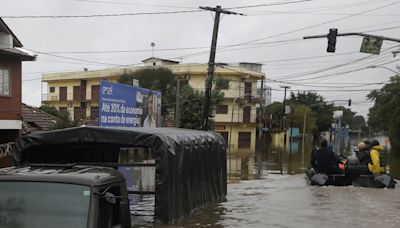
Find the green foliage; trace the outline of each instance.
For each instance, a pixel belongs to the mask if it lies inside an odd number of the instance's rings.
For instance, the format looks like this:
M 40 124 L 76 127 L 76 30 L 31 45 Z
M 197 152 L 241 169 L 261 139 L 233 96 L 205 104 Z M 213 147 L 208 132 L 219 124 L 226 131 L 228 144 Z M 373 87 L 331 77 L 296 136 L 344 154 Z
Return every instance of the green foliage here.
M 307 105 L 292 104 L 291 106 L 292 110 L 292 114 L 286 115 L 285 118 L 285 126 L 286 128 L 290 127 L 290 124 L 293 116 L 293 127 L 299 128 L 302 133 L 304 124 L 304 116 L 307 112 L 306 123 L 306 132 L 311 133 L 315 130 L 316 126 L 316 116 L 310 107 L 305 106 Z M 283 104 L 280 102 L 275 102 L 270 105 L 266 107 L 265 113 L 269 118 L 272 114 L 272 128 L 280 128 L 281 118 L 283 110 Z
M 196 129 L 201 129 L 202 125 L 202 119 L 201 119 L 204 97 L 204 93 L 194 89 L 188 85 L 186 85 L 181 89 L 181 93 L 180 102 L 181 100 L 180 126 L 181 128 Z M 211 118 L 209 119 L 209 123 L 206 130 L 212 130 L 214 126 L 214 120 L 212 119 L 215 115 L 215 111 L 217 106 L 222 102 L 224 94 L 218 90 L 213 90 L 211 98 L 211 105 L 210 110 L 212 114 Z
M 270 120 L 272 125 L 272 128 L 280 128 L 280 124 L 282 113 L 283 104 L 280 102 L 273 102 L 272 104 L 266 107 L 264 112 L 267 118 L 270 118 L 272 115 L 272 119 Z
M 43 105 L 38 108 L 38 109 L 47 113 L 53 116 L 58 117 L 59 115 L 59 111 L 54 107 L 52 107 L 47 105 Z
M 366 122 L 364 117 L 360 115 L 355 115 L 353 119 L 353 121 L 351 127 L 350 125 L 351 129 L 360 130 L 361 130 L 366 127 Z
M 293 127 L 295 128 L 299 128 L 301 133 L 303 132 L 304 122 L 304 115 L 306 115 L 306 133 L 312 133 L 316 127 L 316 117 L 315 113 L 311 110 L 311 108 L 304 105 L 293 105 L 291 106 L 292 110 L 292 114 L 291 114 L 286 117 L 286 127 L 290 127 L 291 118 L 293 118 Z
M 215 77 L 215 89 L 220 90 L 225 90 L 229 89 L 229 82 L 230 82 L 229 80 L 224 78 L 220 76 L 216 76 L 218 77 Z
M 319 132 L 326 131 L 330 128 L 333 121 L 333 105 L 328 103 L 323 100 L 325 100 L 322 96 L 315 93 L 310 92 L 306 92 L 300 93 L 300 92 L 296 94 L 291 93 L 289 101 L 290 104 L 301 104 L 310 107 L 312 111 L 316 114 L 316 127 L 314 130 L 314 135 L 319 135 Z
M 176 75 L 172 71 L 167 68 L 163 67 L 149 67 L 145 68 L 139 69 L 133 72 L 122 75 L 119 80 L 120 83 L 132 85 L 133 78 L 139 80 L 139 86 L 145 88 L 153 90 L 157 90 L 161 92 L 162 96 L 162 100 L 161 113 L 163 117 L 167 116 L 169 112 L 173 111 L 174 106 L 168 105 L 176 102 Z
M 388 131 L 392 142 L 396 148 L 397 147 L 400 146 L 400 142 L 396 141 L 400 136 L 400 75 L 395 76 L 391 77 L 390 82 L 384 85 L 381 89 L 372 91 L 368 96 L 369 99 L 375 102 L 374 106 L 369 110 L 369 115 L 368 125 L 373 127 L 374 129 L 382 131 Z
M 59 112 L 55 107 L 51 107 L 46 105 L 43 105 L 39 107 L 39 109 L 47 113 L 56 117 L 57 117 L 56 123 L 55 123 L 48 128 L 51 130 L 61 129 L 79 126 L 79 123 L 75 121 L 71 121 L 68 112 Z

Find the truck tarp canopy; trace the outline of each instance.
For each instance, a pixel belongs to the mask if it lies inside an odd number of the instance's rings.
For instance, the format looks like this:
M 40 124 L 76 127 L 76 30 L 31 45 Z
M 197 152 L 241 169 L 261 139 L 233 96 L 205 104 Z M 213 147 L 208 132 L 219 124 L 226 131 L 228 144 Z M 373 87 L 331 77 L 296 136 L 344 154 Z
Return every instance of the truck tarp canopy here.
M 193 209 L 203 206 L 208 203 L 225 200 L 227 191 L 226 158 L 226 145 L 222 136 L 213 132 L 171 128 L 106 128 L 86 126 L 27 135 L 20 138 L 16 141 L 13 157 L 16 165 L 31 163 L 46 163 L 113 162 L 117 163 L 120 148 L 129 147 L 145 147 L 151 149 L 156 163 L 155 196 L 155 222 L 168 223 L 190 213 Z

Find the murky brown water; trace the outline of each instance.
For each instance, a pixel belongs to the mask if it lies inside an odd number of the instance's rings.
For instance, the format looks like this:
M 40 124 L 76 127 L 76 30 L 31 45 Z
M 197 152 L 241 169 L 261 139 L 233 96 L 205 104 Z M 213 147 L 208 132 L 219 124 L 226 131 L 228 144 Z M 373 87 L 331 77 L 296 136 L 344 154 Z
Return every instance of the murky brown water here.
M 196 211 L 190 216 L 172 225 L 156 225 L 155 227 L 165 228 L 176 227 L 297 227 L 301 228 L 324 227 L 400 227 L 400 185 L 395 189 L 381 189 L 363 188 L 350 186 L 342 187 L 328 186 L 324 187 L 310 186 L 305 178 L 304 167 L 308 167 L 312 145 L 311 141 L 305 145 L 304 154 L 300 142 L 296 142 L 292 146 L 290 154 L 289 147 L 283 148 L 271 147 L 261 158 L 262 178 L 257 180 L 244 181 L 228 184 L 228 193 L 226 202 L 211 205 Z M 390 173 L 398 179 L 400 176 L 400 159 L 393 152 L 389 154 Z M 344 155 L 351 155 L 351 149 L 347 148 Z M 284 175 L 278 174 L 282 168 Z M 291 172 L 295 175 L 287 175 Z M 353 145 L 358 141 L 354 140 Z
M 315 227 L 400 227 L 400 189 L 379 189 L 348 187 L 323 187 L 309 186 L 303 175 L 284 175 L 272 174 L 260 180 L 245 181 L 228 185 L 229 194 L 226 202 L 212 205 L 196 212 L 191 216 L 173 225 L 156 227 L 302 227 L 306 228 Z

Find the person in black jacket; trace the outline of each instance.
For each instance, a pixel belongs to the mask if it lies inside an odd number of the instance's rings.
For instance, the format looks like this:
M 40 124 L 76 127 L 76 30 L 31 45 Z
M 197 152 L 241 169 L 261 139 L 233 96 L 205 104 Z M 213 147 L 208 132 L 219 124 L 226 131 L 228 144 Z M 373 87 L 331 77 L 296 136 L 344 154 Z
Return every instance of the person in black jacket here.
M 311 166 L 319 173 L 332 174 L 336 174 L 341 173 L 341 170 L 339 169 L 339 165 L 342 161 L 339 156 L 335 154 L 333 150 L 328 148 L 326 139 L 322 139 L 320 142 L 320 147 L 318 148 L 314 148 L 312 152 L 311 161 Z

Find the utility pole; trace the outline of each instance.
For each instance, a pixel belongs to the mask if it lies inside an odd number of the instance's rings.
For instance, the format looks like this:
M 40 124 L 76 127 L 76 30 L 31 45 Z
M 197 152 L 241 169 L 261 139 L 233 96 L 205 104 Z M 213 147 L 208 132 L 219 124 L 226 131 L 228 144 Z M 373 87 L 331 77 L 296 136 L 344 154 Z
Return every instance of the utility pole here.
M 285 111 L 286 99 L 286 95 L 287 89 L 291 89 L 290 88 L 289 86 L 281 86 L 279 87 L 284 88 L 284 94 L 283 105 L 282 112 L 281 123 L 281 127 L 282 131 L 284 127 L 284 121 Z
M 264 101 L 263 96 L 264 98 L 264 76 L 262 76 L 261 81 L 261 89 L 259 105 L 260 105 L 259 116 L 258 136 L 258 146 L 259 150 L 258 159 L 258 178 L 262 177 L 261 176 L 262 160 L 262 155 L 264 142 L 262 127 L 263 129 L 264 123 L 264 106 L 263 108 Z
M 181 89 L 180 87 L 181 83 L 181 79 L 177 79 L 176 96 L 176 106 L 175 113 L 176 111 L 175 116 L 175 127 L 178 128 L 180 127 L 180 97 Z
M 212 84 L 214 74 L 215 62 L 215 58 L 217 42 L 218 33 L 220 18 L 221 13 L 225 14 L 242 15 L 244 14 L 235 13 L 235 12 L 225 10 L 220 7 L 222 6 L 217 6 L 216 8 L 208 7 L 198 7 L 201 9 L 215 12 L 214 25 L 211 46 L 210 55 L 208 65 L 207 74 L 207 78 L 205 82 L 205 96 L 203 104 L 202 119 L 202 129 L 205 130 L 207 129 L 210 113 L 211 98 Z
M 302 138 L 302 168 L 304 168 L 304 160 L 305 144 L 305 140 L 306 128 L 307 112 L 306 110 L 304 113 L 303 129 Z
M 286 91 L 291 87 L 287 86 L 281 86 L 279 87 L 284 88 L 284 95 L 283 104 L 281 120 L 281 131 L 283 131 L 284 127 L 284 119 L 285 113 L 286 97 Z M 283 174 L 283 150 L 280 154 L 279 161 L 280 159 L 280 173 Z M 286 133 L 284 133 L 284 145 L 286 145 Z

